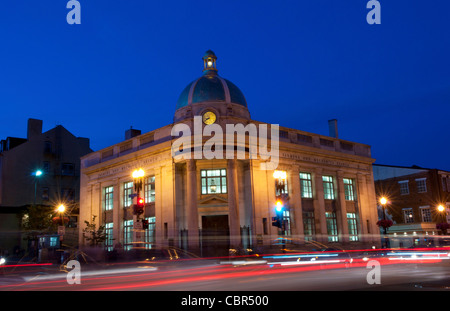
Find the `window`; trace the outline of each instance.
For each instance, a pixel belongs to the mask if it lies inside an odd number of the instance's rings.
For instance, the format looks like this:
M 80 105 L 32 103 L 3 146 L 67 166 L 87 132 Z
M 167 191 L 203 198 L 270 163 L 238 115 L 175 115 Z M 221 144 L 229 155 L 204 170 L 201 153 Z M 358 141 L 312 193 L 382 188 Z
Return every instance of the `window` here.
M 347 220 L 349 232 L 349 240 L 352 241 L 358 241 L 358 233 L 357 222 L 356 213 L 347 213 Z
M 328 242 L 338 242 L 338 236 L 337 223 L 336 214 L 333 212 L 326 212 L 325 214 L 326 216 L 326 220 L 328 236 Z
M 432 222 L 431 211 L 431 210 L 429 206 L 423 206 L 425 207 L 420 207 L 422 222 Z
M 408 181 L 399 181 L 400 189 L 400 193 L 401 195 L 405 195 L 409 194 L 409 188 Z
M 201 194 L 214 194 L 227 193 L 226 173 L 226 169 L 212 169 L 208 170 L 201 170 Z
M 343 181 L 344 184 L 345 200 L 351 201 L 355 201 L 354 180 L 353 182 L 353 179 L 344 178 Z
M 67 188 L 63 188 L 62 190 L 61 188 L 61 197 L 63 201 L 68 202 L 73 202 L 75 199 L 75 193 L 74 189 Z
M 148 176 L 150 177 L 146 177 L 144 181 L 144 187 L 145 203 L 155 202 L 155 176 Z
M 414 221 L 413 212 L 412 208 L 407 208 L 403 209 L 403 214 L 405 223 L 413 223 Z
M 43 170 L 46 175 L 48 175 L 50 172 L 50 162 L 46 161 L 44 161 L 43 164 Z
M 133 182 L 125 182 L 123 185 L 123 207 L 128 207 L 132 205 L 133 203 L 133 198 L 129 196 L 133 194 Z
M 42 200 L 47 201 L 49 200 L 49 189 L 48 187 L 44 187 L 43 189 L 42 187 L 42 196 L 41 194 Z
M 303 212 L 304 235 L 305 242 L 306 241 L 310 241 L 315 240 L 315 226 L 314 213 L 312 212 Z
M 145 219 L 147 220 L 149 225 L 147 230 L 145 230 L 145 248 L 150 249 L 151 249 L 155 242 L 155 217 L 149 217 Z
M 106 223 L 105 226 L 105 232 L 106 236 L 105 243 L 105 247 L 107 251 L 112 251 L 113 249 L 113 223 Z
M 110 187 L 105 187 L 103 190 L 103 198 L 104 210 L 112 210 L 113 208 L 113 186 L 108 186 Z
M 273 175 L 275 180 L 275 191 L 276 196 L 278 196 L 284 194 L 288 194 L 287 176 L 287 172 L 285 171 L 281 171 L 275 170 Z M 284 188 L 283 185 L 280 185 L 280 190 L 278 187 L 278 183 L 280 183 L 280 181 L 284 182 Z
M 312 185 L 312 178 L 310 173 L 300 173 L 299 175 L 300 177 L 301 198 L 313 198 Z
M 289 210 L 283 210 L 283 215 L 282 217 L 284 225 L 284 233 L 286 236 L 290 236 L 291 234 L 290 214 Z
M 329 200 L 333 200 L 335 199 L 333 183 L 333 177 L 331 176 L 322 176 L 324 192 L 324 198 Z
M 427 192 L 426 179 L 427 178 L 423 178 L 419 179 L 414 180 L 416 181 L 417 191 L 418 193 L 422 193 Z
M 61 174 L 64 176 L 73 176 L 74 174 L 74 164 L 70 163 L 63 163 L 62 165 L 62 169 Z
M 58 243 L 58 237 L 50 237 L 49 240 L 49 246 L 52 247 L 57 247 Z
M 44 144 L 44 152 L 47 153 L 51 153 L 52 151 L 52 142 L 48 141 L 45 141 Z
M 133 243 L 133 220 L 125 220 L 124 223 L 124 250 L 128 250 L 132 249 Z

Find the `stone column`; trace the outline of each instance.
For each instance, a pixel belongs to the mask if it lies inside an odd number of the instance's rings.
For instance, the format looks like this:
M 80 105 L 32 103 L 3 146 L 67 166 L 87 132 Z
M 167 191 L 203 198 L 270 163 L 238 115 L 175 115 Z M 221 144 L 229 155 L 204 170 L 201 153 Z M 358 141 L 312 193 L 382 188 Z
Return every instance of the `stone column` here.
M 119 178 L 114 179 L 113 190 L 113 238 L 114 238 L 113 242 L 113 246 L 120 243 L 123 245 L 123 235 L 121 234 L 121 230 L 123 223 L 123 217 L 124 211 L 122 207 L 121 209 L 120 194 L 120 182 Z
M 326 243 L 328 242 L 328 236 L 326 220 L 325 211 L 325 205 L 323 184 L 322 175 L 322 168 L 316 168 L 315 170 L 314 179 L 315 197 L 313 202 L 314 206 L 314 211 L 316 223 L 318 222 L 319 226 L 316 226 L 316 236 L 319 242 Z
M 339 234 L 339 238 L 340 242 L 344 243 L 349 242 L 349 233 L 347 219 L 347 212 L 346 207 L 345 192 L 343 178 L 343 171 L 339 170 L 336 175 L 337 182 L 338 196 L 339 207 L 337 210 L 337 215 L 336 215 L 338 223 Z
M 381 237 L 379 228 L 376 224 L 378 220 L 377 202 L 374 182 L 372 174 L 368 174 L 363 176 L 362 180 L 366 190 L 367 196 L 367 204 L 365 207 L 366 214 L 369 221 L 370 230 L 371 234 L 371 241 L 376 245 L 380 245 L 381 241 Z
M 291 185 L 289 188 L 289 197 L 290 197 L 289 201 L 292 235 L 299 239 L 303 241 L 304 235 L 303 216 L 302 207 L 301 192 L 300 185 L 299 168 L 294 166 L 290 172 L 289 179 Z
M 192 159 L 187 160 L 187 205 L 186 214 L 187 218 L 188 240 L 188 248 L 192 251 L 196 252 L 199 248 L 199 224 L 197 202 L 197 178 L 196 161 Z
M 227 173 L 228 185 L 227 189 L 228 195 L 228 216 L 230 239 L 230 248 L 235 248 L 239 245 L 241 241 L 240 236 L 240 224 L 238 212 L 238 193 L 237 182 L 236 159 L 231 159 L 227 161 Z

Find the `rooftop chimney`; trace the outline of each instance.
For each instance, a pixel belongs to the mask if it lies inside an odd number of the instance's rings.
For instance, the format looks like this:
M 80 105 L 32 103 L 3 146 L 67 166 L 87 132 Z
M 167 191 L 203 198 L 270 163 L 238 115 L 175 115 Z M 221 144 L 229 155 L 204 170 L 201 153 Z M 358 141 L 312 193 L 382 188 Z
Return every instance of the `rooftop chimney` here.
M 127 140 L 137 136 L 141 135 L 141 130 L 132 129 L 132 127 L 128 130 L 126 130 L 125 135 L 125 140 Z
M 37 137 L 42 134 L 42 128 L 43 122 L 42 120 L 34 119 L 30 119 L 32 118 L 28 119 L 27 138 L 29 140 L 33 139 Z
M 338 134 L 337 121 L 336 119 L 333 119 L 328 121 L 329 129 L 329 136 L 331 137 L 338 138 Z

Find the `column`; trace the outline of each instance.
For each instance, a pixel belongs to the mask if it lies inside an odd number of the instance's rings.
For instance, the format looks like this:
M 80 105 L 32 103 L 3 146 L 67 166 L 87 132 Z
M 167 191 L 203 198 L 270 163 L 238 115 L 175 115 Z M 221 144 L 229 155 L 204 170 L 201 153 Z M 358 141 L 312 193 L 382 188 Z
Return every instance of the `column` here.
M 319 242 L 326 243 L 328 242 L 328 236 L 326 220 L 325 211 L 325 205 L 323 185 L 322 174 L 322 169 L 316 167 L 314 177 L 315 198 L 313 203 L 314 205 L 314 211 L 316 223 L 318 222 L 319 226 L 316 226 L 316 236 Z
M 187 205 L 186 214 L 187 218 L 188 240 L 188 248 L 193 251 L 199 250 L 199 222 L 198 218 L 197 197 L 197 180 L 196 161 L 192 159 L 187 160 Z
M 339 240 L 344 243 L 349 242 L 349 233 L 347 219 L 347 215 L 345 195 L 345 191 L 343 179 L 343 171 L 339 170 L 336 175 L 337 181 L 338 195 L 339 209 L 337 209 L 337 216 L 339 235 Z
M 119 178 L 114 179 L 113 190 L 113 238 L 114 238 L 113 242 L 113 246 L 120 243 L 123 244 L 123 235 L 121 234 L 121 230 L 123 223 L 123 217 L 124 211 L 121 207 L 120 200 L 120 183 Z
M 367 194 L 367 203 L 366 208 L 368 216 L 370 228 L 370 231 L 372 235 L 372 239 L 373 243 L 381 243 L 381 237 L 379 228 L 376 224 L 378 220 L 377 202 L 374 181 L 372 174 L 367 174 L 363 176 L 363 180 L 365 183 Z
M 236 248 L 241 243 L 240 236 L 240 224 L 238 212 L 237 208 L 238 206 L 237 202 L 238 196 L 236 163 L 236 159 L 231 159 L 227 161 L 227 173 L 228 185 L 227 189 L 228 195 L 228 216 L 230 239 L 230 248 Z
M 304 236 L 303 215 L 302 208 L 301 193 L 299 173 L 299 168 L 294 166 L 290 172 L 289 179 L 291 186 L 289 186 L 289 195 L 290 199 L 289 200 L 290 216 L 292 223 L 291 227 L 293 236 L 295 236 L 301 240 L 303 240 Z

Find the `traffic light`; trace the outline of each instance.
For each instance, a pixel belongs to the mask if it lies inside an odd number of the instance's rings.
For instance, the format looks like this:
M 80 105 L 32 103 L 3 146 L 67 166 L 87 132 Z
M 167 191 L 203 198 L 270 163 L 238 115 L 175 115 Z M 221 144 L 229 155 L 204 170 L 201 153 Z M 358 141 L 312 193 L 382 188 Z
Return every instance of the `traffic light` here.
M 138 204 L 134 205 L 134 214 L 136 215 L 140 215 L 144 213 L 144 204 L 145 206 L 144 198 L 140 197 L 137 198 L 137 203 Z
M 143 222 L 143 229 L 145 230 L 149 228 L 149 223 L 148 219 L 144 219 Z
M 273 217 L 272 218 L 272 226 L 274 226 L 280 228 L 281 228 L 281 219 L 280 221 L 279 217 L 275 217 L 277 216 Z
M 282 228 L 283 214 L 284 207 L 284 203 L 281 199 L 277 199 L 276 203 L 275 204 L 275 212 L 276 216 L 274 217 L 272 217 L 272 225 L 278 227 L 278 228 Z

